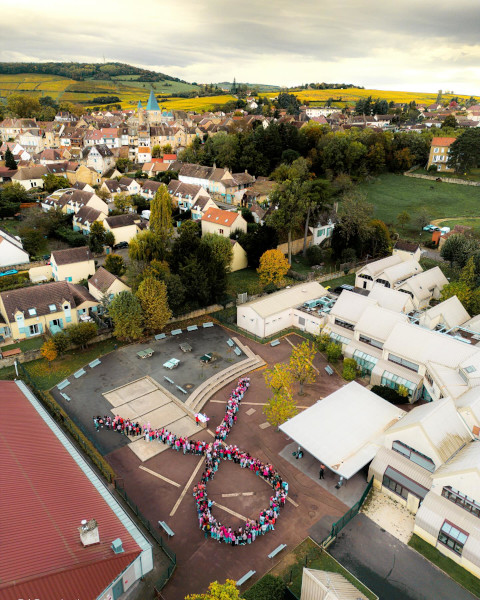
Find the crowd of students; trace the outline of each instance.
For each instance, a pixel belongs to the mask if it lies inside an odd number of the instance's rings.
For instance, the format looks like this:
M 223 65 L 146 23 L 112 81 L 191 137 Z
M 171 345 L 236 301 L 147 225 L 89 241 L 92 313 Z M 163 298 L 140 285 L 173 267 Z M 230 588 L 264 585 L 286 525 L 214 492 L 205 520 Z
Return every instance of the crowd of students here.
M 288 493 L 288 483 L 283 480 L 273 466 L 251 456 L 248 452 L 241 450 L 235 445 L 225 445 L 225 440 L 237 420 L 237 415 L 241 401 L 250 385 L 250 378 L 244 377 L 239 380 L 237 385 L 231 393 L 226 405 L 225 415 L 215 431 L 215 440 L 211 442 L 196 440 L 190 440 L 185 436 L 178 436 L 164 428 L 154 428 L 148 423 L 142 426 L 137 422 L 121 418 L 118 414 L 115 418 L 98 416 L 93 418 L 97 431 L 103 427 L 130 436 L 144 436 L 147 441 L 157 441 L 168 445 L 173 449 L 179 452 L 201 455 L 205 455 L 205 466 L 200 482 L 193 488 L 193 495 L 195 499 L 199 523 L 199 527 L 203 530 L 205 537 L 236 546 L 250 544 L 258 537 L 272 530 L 285 503 Z M 258 520 L 247 519 L 244 525 L 235 530 L 225 526 L 213 515 L 211 510 L 214 502 L 207 497 L 206 483 L 213 478 L 219 467 L 220 460 L 230 460 L 250 470 L 270 484 L 273 490 L 269 507 L 260 512 Z

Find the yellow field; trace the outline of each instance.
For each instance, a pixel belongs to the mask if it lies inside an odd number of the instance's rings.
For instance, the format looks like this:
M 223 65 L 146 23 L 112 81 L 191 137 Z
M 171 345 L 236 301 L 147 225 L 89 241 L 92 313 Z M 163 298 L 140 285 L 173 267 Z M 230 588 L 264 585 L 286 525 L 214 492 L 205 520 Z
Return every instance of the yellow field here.
M 169 98 L 168 101 L 160 99 L 158 101 L 160 107 L 167 110 L 190 110 L 199 112 L 211 110 L 214 105 L 223 105 L 230 101 L 235 100 L 234 96 L 228 95 L 220 95 L 218 96 L 212 96 L 186 99 L 182 98 Z M 136 95 L 129 100 L 125 100 L 122 98 L 121 106 L 125 109 L 129 109 L 136 108 L 139 99 L 141 100 L 144 106 L 146 101 L 148 100 L 148 93 L 143 96 Z
M 69 86 L 75 82 L 71 79 L 45 74 L 0 74 L 0 96 L 7 96 L 11 93 L 27 93 L 31 95 L 37 96 L 42 94 L 52 96 L 55 100 Z
M 303 102 L 307 101 L 311 103 L 322 103 L 331 98 L 337 99 L 341 98 L 342 103 L 347 104 L 351 104 L 356 103 L 359 99 L 371 96 L 375 99 L 378 98 L 399 103 L 408 103 L 412 101 L 423 104 L 430 104 L 436 101 L 437 93 L 427 93 L 396 91 L 390 91 L 370 89 L 349 88 L 338 90 L 333 89 L 321 90 L 303 90 L 291 93 L 298 97 Z M 446 100 L 456 97 L 468 99 L 470 96 L 443 94 L 442 98 Z M 279 93 L 260 93 L 261 96 L 274 97 Z

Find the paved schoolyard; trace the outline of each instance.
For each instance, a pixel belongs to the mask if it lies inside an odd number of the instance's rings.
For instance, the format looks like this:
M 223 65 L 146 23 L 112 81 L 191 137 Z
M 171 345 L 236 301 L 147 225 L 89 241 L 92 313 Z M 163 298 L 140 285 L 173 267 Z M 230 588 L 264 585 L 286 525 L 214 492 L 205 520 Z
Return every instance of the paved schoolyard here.
M 383 600 L 475 600 L 474 596 L 456 583 L 422 556 L 377 525 L 364 514 L 360 513 L 340 532 L 337 540 L 327 549 L 332 555 Z

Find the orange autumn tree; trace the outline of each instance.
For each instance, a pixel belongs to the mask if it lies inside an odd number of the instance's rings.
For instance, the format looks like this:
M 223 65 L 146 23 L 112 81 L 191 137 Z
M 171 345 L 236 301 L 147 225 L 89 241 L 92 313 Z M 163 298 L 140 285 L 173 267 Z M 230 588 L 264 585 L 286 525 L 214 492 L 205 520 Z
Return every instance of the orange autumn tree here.
M 283 253 L 277 249 L 272 249 L 266 251 L 260 258 L 259 268 L 257 269 L 262 285 L 266 285 L 270 283 L 277 284 L 281 284 L 289 269 L 289 264 Z
M 58 352 L 54 341 L 51 337 L 42 345 L 41 349 L 41 353 L 42 357 L 46 359 L 50 363 L 57 358 Z

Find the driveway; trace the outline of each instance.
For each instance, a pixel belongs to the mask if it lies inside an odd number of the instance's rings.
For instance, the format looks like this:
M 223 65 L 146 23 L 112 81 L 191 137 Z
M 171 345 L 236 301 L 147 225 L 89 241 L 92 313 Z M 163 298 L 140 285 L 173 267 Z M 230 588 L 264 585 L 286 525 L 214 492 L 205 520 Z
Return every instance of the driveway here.
M 419 554 L 379 527 L 364 514 L 359 513 L 340 533 L 336 541 L 327 550 L 342 564 L 383 600 L 476 600 L 474 596 L 456 583 Z

